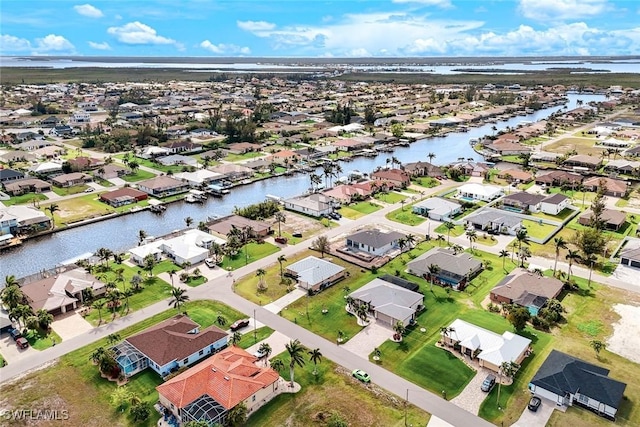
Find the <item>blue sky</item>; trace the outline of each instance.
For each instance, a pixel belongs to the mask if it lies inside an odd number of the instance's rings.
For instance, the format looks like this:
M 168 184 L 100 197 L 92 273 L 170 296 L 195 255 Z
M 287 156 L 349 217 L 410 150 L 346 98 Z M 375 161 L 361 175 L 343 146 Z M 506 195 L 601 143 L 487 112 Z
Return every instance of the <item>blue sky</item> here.
M 474 56 L 565 55 L 640 55 L 640 0 L 352 0 L 330 1 L 314 0 L 256 1 L 154 0 L 68 1 L 2 0 L 0 7 L 0 51 L 2 55 L 182 56 L 358 57 L 384 56 Z

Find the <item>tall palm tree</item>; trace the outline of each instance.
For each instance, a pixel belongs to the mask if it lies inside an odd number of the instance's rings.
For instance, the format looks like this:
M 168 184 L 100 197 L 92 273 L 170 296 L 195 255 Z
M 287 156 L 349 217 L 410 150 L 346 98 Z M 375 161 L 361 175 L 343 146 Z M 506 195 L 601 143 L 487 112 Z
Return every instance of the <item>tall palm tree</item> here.
M 476 239 L 477 241 L 477 234 L 475 230 L 476 229 L 470 229 L 465 233 L 470 243 L 470 248 L 472 252 L 473 250 L 473 243 Z
M 416 236 L 412 234 L 408 234 L 405 238 L 405 241 L 408 247 L 412 249 L 416 242 Z
M 55 212 L 60 211 L 59 205 L 55 203 L 52 203 L 52 204 L 46 207 L 45 210 L 49 211 L 49 212 L 51 216 L 53 228 L 55 228 L 56 223 L 55 222 Z
M 259 347 L 259 353 L 261 354 L 263 358 L 268 359 L 272 352 L 273 351 L 271 347 L 267 342 L 263 342 Z
M 303 357 L 304 349 L 298 339 L 296 339 L 285 345 L 285 347 L 290 357 L 290 365 L 289 363 L 291 385 L 293 388 L 294 382 L 294 369 L 297 364 L 300 368 L 305 365 L 305 361 Z
M 432 163 L 433 158 L 437 157 L 436 156 L 436 154 L 432 152 L 431 152 L 426 156 L 429 158 L 429 162 Z
M 445 241 L 444 235 L 438 234 L 435 240 L 438 242 L 438 246 L 441 247 L 441 243 Z
M 169 304 L 175 308 L 179 310 L 182 305 L 190 299 L 188 295 L 186 294 L 186 290 L 181 288 L 173 287 L 171 293 L 172 299 Z
M 263 269 L 261 268 L 256 271 L 256 276 L 259 278 L 258 283 L 258 290 L 260 291 L 265 289 L 265 282 L 264 277 L 266 273 L 267 272 Z
M 192 225 L 194 221 L 192 217 L 189 216 L 184 219 L 187 228 L 188 228 Z
M 569 281 L 571 279 L 572 269 L 573 262 L 582 259 L 578 250 L 574 250 L 568 249 L 568 253 L 566 254 L 565 259 L 568 260 L 568 272 L 567 272 Z
M 524 247 L 519 250 L 519 254 L 518 255 L 521 261 L 520 267 L 523 268 L 524 268 L 524 264 L 527 258 L 531 257 L 531 252 L 529 248 L 528 247 Z
M 284 213 L 280 212 L 276 212 L 274 215 L 274 219 L 277 221 L 278 225 L 278 237 L 281 237 L 281 223 L 286 223 L 286 217 Z
M 430 264 L 428 267 L 429 274 L 430 278 L 430 285 L 431 283 L 430 291 L 432 292 L 434 281 L 435 276 L 439 273 L 441 269 L 440 268 L 437 264 Z
M 315 364 L 314 365 L 313 375 L 317 375 L 317 364 L 321 361 L 323 356 L 319 348 L 316 348 L 316 349 L 308 351 L 309 357 L 310 355 L 310 361 Z
M 567 243 L 562 236 L 557 236 L 559 237 L 554 238 L 555 256 L 554 266 L 553 271 L 554 278 L 556 274 L 557 264 L 561 249 L 567 249 Z
M 8 309 L 12 309 L 16 307 L 19 303 L 23 301 L 24 297 L 18 285 L 8 285 L 2 290 L 1 295 L 0 293 L 2 302 L 6 305 Z
M 502 265 L 503 271 L 505 268 L 505 261 L 508 256 L 509 258 L 510 252 L 504 249 L 499 252 L 499 257 L 502 258 Z
M 521 228 L 517 231 L 516 235 L 516 239 L 518 243 L 518 250 L 520 250 L 521 249 L 523 244 L 524 244 L 528 245 L 529 243 L 528 232 L 526 228 Z
M 220 326 L 225 326 L 227 322 L 227 321 L 225 317 L 221 315 L 218 315 L 216 319 L 216 323 Z
M 277 259 L 280 268 L 280 272 L 281 280 L 283 277 L 283 263 L 287 260 L 285 255 L 280 255 Z
M 19 283 L 15 276 L 16 275 L 9 275 L 5 276 L 5 287 L 15 286 L 19 286 Z
M 10 318 L 14 319 L 18 322 L 18 326 L 24 325 L 26 319 L 33 314 L 33 312 L 30 306 L 25 304 L 18 304 L 17 306 L 10 310 L 9 315 Z
M 138 235 L 139 245 L 142 244 L 147 237 L 147 233 L 143 230 L 139 230 Z
M 122 293 L 123 298 L 124 296 L 126 308 L 126 313 L 128 314 L 130 309 L 129 300 L 130 297 L 133 296 L 134 292 L 134 290 L 130 288 L 129 289 L 125 289 Z
M 97 300 L 92 303 L 92 308 L 98 310 L 99 320 L 99 326 L 102 322 L 101 310 L 104 308 L 105 304 L 105 301 L 103 300 Z
M 116 288 L 113 288 L 107 292 L 106 297 L 107 300 L 112 309 L 112 314 L 115 319 L 115 317 L 116 311 L 119 305 L 120 300 L 121 296 L 120 290 Z
M 447 244 L 450 244 L 450 236 L 451 230 L 455 228 L 455 224 L 449 221 L 447 221 L 443 224 L 447 231 Z

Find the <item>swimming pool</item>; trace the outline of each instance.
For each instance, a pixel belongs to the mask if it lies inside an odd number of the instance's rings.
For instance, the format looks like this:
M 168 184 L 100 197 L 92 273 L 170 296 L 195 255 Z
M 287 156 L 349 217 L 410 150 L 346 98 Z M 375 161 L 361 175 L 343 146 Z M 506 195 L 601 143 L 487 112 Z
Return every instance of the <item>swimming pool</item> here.
M 521 213 L 524 211 L 521 209 L 509 206 L 502 206 L 502 209 L 509 212 L 520 213 Z
M 469 202 L 473 202 L 472 203 L 476 201 L 474 198 L 466 196 L 459 196 L 459 199 L 462 200 Z

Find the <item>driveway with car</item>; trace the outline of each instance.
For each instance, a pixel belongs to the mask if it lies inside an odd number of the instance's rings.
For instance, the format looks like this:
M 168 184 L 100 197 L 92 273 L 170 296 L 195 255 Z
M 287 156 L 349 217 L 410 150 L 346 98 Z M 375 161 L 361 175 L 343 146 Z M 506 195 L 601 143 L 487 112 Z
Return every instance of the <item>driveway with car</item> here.
M 488 374 L 493 374 L 493 372 L 485 368 L 481 368 L 475 375 L 460 394 L 451 400 L 451 402 L 473 414 L 478 414 L 480 406 L 488 395 L 488 392 L 484 392 L 481 390 L 482 384 Z M 493 387 L 497 387 L 497 383 L 496 385 Z
M 526 406 L 521 416 L 518 420 L 512 427 L 539 427 L 547 425 L 552 413 L 556 407 L 555 403 L 547 399 L 541 398 L 542 402 L 536 412 L 531 411 Z

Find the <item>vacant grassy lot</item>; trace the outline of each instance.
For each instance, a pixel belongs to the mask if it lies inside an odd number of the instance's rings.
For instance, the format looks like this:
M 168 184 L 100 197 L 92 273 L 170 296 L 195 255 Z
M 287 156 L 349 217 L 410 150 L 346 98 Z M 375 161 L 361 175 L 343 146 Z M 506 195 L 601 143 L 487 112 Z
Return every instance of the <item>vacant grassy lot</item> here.
M 9 200 L 3 201 L 1 202 L 6 206 L 22 204 L 31 203 L 44 200 L 47 200 L 47 198 L 44 194 L 38 193 L 28 193 L 17 196 L 11 196 Z
M 522 222 L 523 226 L 527 229 L 527 232 L 530 237 L 542 239 L 546 237 L 552 233 L 556 228 L 555 226 L 534 221 L 528 220 L 523 220 Z
M 465 228 L 461 225 L 455 225 L 455 227 L 450 230 L 447 229 L 444 224 L 440 224 L 434 231 L 438 233 L 442 234 L 446 236 L 448 235 L 456 237 L 460 236 L 465 233 Z
M 426 188 L 431 188 L 441 185 L 440 181 L 434 178 L 428 177 L 421 177 L 423 178 L 418 178 L 412 179 L 412 183 L 419 186 Z
M 244 266 L 248 264 L 272 254 L 278 252 L 280 248 L 269 243 L 258 243 L 252 242 L 247 244 L 233 257 L 224 256 L 223 262 L 221 264 L 221 268 L 233 270 Z
M 129 182 L 135 182 L 150 179 L 156 176 L 156 175 L 151 172 L 149 172 L 144 170 L 138 169 L 132 174 L 128 174 L 124 175 L 121 177 L 124 181 Z
M 248 153 L 240 154 L 229 154 L 223 159 L 230 162 L 236 162 L 244 160 L 252 159 L 258 157 L 264 156 L 265 154 L 261 152 L 246 152 Z
M 246 424 L 253 426 L 284 426 L 295 427 L 326 426 L 328 420 L 333 414 L 351 427 L 367 427 L 371 426 L 400 427 L 409 425 L 422 426 L 427 424 L 430 415 L 419 409 L 412 406 L 407 406 L 405 423 L 405 409 L 402 397 L 391 395 L 375 386 L 365 386 L 349 375 L 351 374 L 328 360 L 324 359 L 317 365 L 318 375 L 313 375 L 314 365 L 308 360 L 302 368 L 296 367 L 294 380 L 302 386 L 302 390 L 296 394 L 282 394 L 252 415 Z M 284 353 L 277 356 L 287 367 L 289 363 L 288 354 Z M 280 375 L 289 380 L 289 370 L 285 369 Z
M 58 206 L 59 210 L 54 213 L 55 217 L 56 226 L 60 226 L 69 224 L 83 220 L 118 212 L 119 213 L 128 211 L 135 207 L 143 207 L 148 205 L 148 200 L 144 200 L 139 202 L 114 208 L 99 200 L 99 194 L 95 193 L 91 193 L 86 195 L 56 202 Z M 41 204 L 41 209 L 49 216 L 51 216 L 50 212 L 44 209 L 53 203 Z
M 64 196 L 76 194 L 84 192 L 88 187 L 88 185 L 77 185 L 75 186 L 67 187 L 63 188 L 54 186 L 52 186 L 52 191 L 56 194 L 60 196 Z
M 407 197 L 407 196 L 400 194 L 396 192 L 390 192 L 382 193 L 382 192 L 375 195 L 374 198 L 384 202 L 386 203 L 393 204 L 398 203 L 408 198 Z
M 575 149 L 579 154 L 599 156 L 603 152 L 603 147 L 594 147 L 595 142 L 593 138 L 573 137 L 563 138 L 553 143 L 546 146 L 545 150 L 562 154 Z
M 377 211 L 383 208 L 379 205 L 368 201 L 361 202 L 342 207 L 339 211 L 341 215 L 347 218 L 352 219 L 357 219 L 361 217 Z
M 387 214 L 386 217 L 390 220 L 408 225 L 414 226 L 419 225 L 426 221 L 427 221 L 427 217 L 415 214 L 412 210 L 411 205 L 409 205 L 393 211 Z
M 21 409 L 27 407 L 32 410 L 58 408 L 69 410 L 69 420 L 59 421 L 45 425 L 76 426 L 155 426 L 159 417 L 156 411 L 151 410 L 151 417 L 145 422 L 134 422 L 127 411 L 122 413 L 109 404 L 110 396 L 117 385 L 100 377 L 97 367 L 90 362 L 90 356 L 97 347 L 108 347 L 108 341 L 104 338 L 60 358 L 56 364 L 48 368 L 29 374 L 19 381 L 0 387 L 0 392 L 3 397 L 3 406 L 8 409 Z M 245 316 L 225 305 L 211 301 L 196 301 L 187 303 L 182 307 L 194 321 L 205 327 L 212 325 L 218 315 L 223 315 L 229 323 Z M 134 376 L 125 387 L 138 396 L 143 401 L 151 405 L 157 402 L 158 396 L 154 388 L 162 382 L 161 377 L 149 370 Z M 175 309 L 170 309 L 164 312 L 131 326 L 119 333 L 123 339 L 171 317 L 178 313 Z M 25 425 L 22 420 L 2 425 Z

